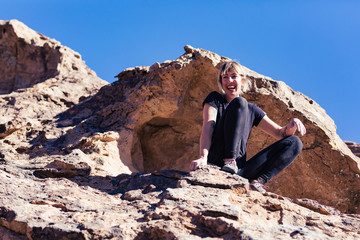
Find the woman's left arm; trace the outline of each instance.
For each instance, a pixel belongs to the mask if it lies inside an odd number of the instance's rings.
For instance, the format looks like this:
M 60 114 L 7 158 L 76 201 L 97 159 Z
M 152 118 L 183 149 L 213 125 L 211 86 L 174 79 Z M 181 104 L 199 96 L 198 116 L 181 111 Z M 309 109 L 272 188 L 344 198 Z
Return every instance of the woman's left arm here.
M 297 118 L 293 118 L 286 126 L 282 127 L 277 124 L 268 117 L 265 115 L 258 125 L 259 128 L 277 139 L 281 139 L 287 136 L 294 135 L 298 130 L 301 136 L 302 136 L 306 133 L 306 129 L 302 122 L 298 119 Z

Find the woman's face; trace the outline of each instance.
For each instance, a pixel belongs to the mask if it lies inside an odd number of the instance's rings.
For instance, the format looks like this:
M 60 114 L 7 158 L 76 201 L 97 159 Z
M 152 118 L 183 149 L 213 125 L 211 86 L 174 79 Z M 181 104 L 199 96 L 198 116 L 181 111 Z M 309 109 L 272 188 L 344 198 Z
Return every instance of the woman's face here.
M 238 73 L 234 71 L 228 71 L 227 73 L 222 75 L 222 87 L 225 92 L 225 95 L 231 99 L 237 97 L 241 95 L 241 85 L 243 76 Z

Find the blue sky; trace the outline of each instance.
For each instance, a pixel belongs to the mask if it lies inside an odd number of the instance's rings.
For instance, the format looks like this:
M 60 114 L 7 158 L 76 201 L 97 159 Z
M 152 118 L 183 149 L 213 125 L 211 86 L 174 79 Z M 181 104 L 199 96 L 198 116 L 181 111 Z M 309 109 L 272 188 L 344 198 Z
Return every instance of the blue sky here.
M 283 81 L 296 91 L 302 92 L 320 104 L 334 120 L 342 139 L 360 143 L 359 109 L 360 97 L 360 1 L 356 0 L 327 1 L 269 0 L 258 1 L 254 0 L 237 1 L 221 0 L 178 1 L 98 0 L 0 0 L 1 11 L 0 16 L 2 20 L 18 19 L 33 29 L 49 37 L 57 40 L 81 54 L 87 64 L 103 79 L 113 83 L 114 76 L 126 68 L 143 65 L 149 66 L 156 62 L 175 59 L 184 53 L 183 47 L 188 44 L 198 48 L 202 48 L 236 60 L 247 67 L 261 74 Z

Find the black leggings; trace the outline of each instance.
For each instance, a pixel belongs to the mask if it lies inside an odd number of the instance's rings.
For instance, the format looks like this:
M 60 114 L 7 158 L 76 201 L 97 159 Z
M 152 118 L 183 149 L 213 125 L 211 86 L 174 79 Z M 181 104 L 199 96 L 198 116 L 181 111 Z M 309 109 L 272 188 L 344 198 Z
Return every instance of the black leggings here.
M 256 179 L 261 176 L 265 183 L 275 176 L 279 173 L 294 161 L 294 160 L 302 150 L 302 143 L 300 139 L 296 136 L 289 136 L 276 142 L 258 153 L 253 157 L 247 161 L 242 160 L 239 165 L 237 162 L 239 168 L 241 168 L 237 175 L 239 175 L 250 180 Z
M 239 175 L 250 180 L 256 179 L 260 177 L 266 182 L 268 181 L 288 166 L 298 155 L 301 151 L 302 147 L 302 141 L 296 136 L 289 136 L 278 141 L 263 150 L 247 161 L 246 160 L 246 143 L 252 127 L 249 123 L 251 116 L 248 107 L 247 101 L 241 97 L 237 97 L 228 106 L 218 124 L 209 153 L 208 162 L 222 167 L 224 165 L 223 158 L 232 158 L 236 159 L 237 165 L 240 168 Z

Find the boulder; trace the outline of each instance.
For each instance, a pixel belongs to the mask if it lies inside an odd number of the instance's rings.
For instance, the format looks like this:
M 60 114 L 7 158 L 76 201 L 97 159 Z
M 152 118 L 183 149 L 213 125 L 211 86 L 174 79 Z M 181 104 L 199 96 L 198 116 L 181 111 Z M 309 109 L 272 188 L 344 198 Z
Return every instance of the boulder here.
M 218 67 L 229 59 L 208 51 L 186 46 L 185 53 L 176 60 L 156 63 L 149 67 L 129 68 L 117 75 L 118 81 L 108 84 L 87 67 L 78 53 L 30 29 L 16 20 L 0 21 L 0 106 L 0 239 L 199 239 L 203 238 L 222 239 L 287 239 L 291 238 L 314 239 L 359 239 L 359 160 L 338 136 L 334 122 L 318 104 L 302 94 L 294 91 L 284 83 L 256 73 L 246 68 L 248 80 L 252 82 L 252 89 L 244 96 L 265 110 L 269 116 L 281 125 L 285 124 L 293 117 L 301 118 L 309 131 L 302 139 L 305 149 L 292 165 L 268 183 L 270 192 L 265 195 L 250 190 L 246 179 L 220 171 L 217 167 L 210 166 L 188 173 L 188 166 L 198 155 L 202 116 L 202 102 L 209 92 L 217 89 L 216 76 Z M 275 141 L 254 128 L 249 143 L 249 156 Z
M 29 28 L 24 24 L 16 20 L 4 21 L 0 19 L 0 94 L 10 93 L 16 90 L 32 87 L 36 84 L 60 75 L 71 75 L 78 73 L 96 77 L 96 73 L 86 66 L 82 60 L 80 54 L 68 48 L 63 46 L 57 41 L 49 38 Z
M 38 163 L 37 157 L 68 154 L 72 151 L 65 152 L 54 143 L 63 133 L 64 129 L 55 128 L 53 123 L 57 115 L 93 95 L 102 87 L 109 83 L 97 77 L 96 73 L 87 67 L 80 54 L 62 45 L 57 41 L 36 32 L 17 20 L 5 21 L 0 20 L 0 116 L 0 140 L 2 161 L 6 163 L 25 167 L 29 164 Z M 45 167 L 54 160 L 49 157 L 46 162 L 41 161 Z
M 360 157 L 360 144 L 354 143 L 356 142 L 345 141 L 345 142 L 351 151 L 358 157 Z
M 120 159 L 132 170 L 151 172 L 164 169 L 188 170 L 189 163 L 198 156 L 202 118 L 202 102 L 209 92 L 217 89 L 216 80 L 217 68 L 229 59 L 208 51 L 186 46 L 184 55 L 173 61 L 166 61 L 160 64 L 156 63 L 149 67 L 138 67 L 127 69 L 117 75 L 118 81 L 101 89 L 94 97 L 83 103 L 78 104 L 60 116 L 60 122 L 75 119 L 83 122 L 79 130 L 84 134 L 95 129 L 100 132 L 110 130 L 119 132 Z M 294 91 L 284 83 L 254 72 L 246 68 L 248 80 L 252 82 L 252 89 L 243 96 L 249 101 L 256 104 L 264 110 L 270 118 L 281 125 L 285 125 L 294 117 L 299 118 L 307 127 L 307 133 L 302 139 L 304 146 L 302 152 L 292 165 L 268 183 L 270 190 L 279 194 L 295 198 L 307 198 L 317 200 L 324 204 L 335 207 L 345 212 L 360 213 L 359 205 L 360 197 L 359 158 L 355 156 L 337 134 L 334 122 L 316 102 L 299 92 Z M 255 128 L 252 133 L 248 143 L 250 157 L 276 140 Z M 66 138 L 72 139 L 74 135 L 70 134 Z
M 292 199 L 270 193 L 263 195 L 257 192 L 247 190 L 249 185 L 246 179 L 220 171 L 218 167 L 209 166 L 191 173 L 177 170 L 162 170 L 151 173 L 140 172 L 131 174 L 122 174 L 115 177 L 89 176 L 81 175 L 67 178 L 61 177 L 38 178 L 33 175 L 33 169 L 21 169 L 10 166 L 0 166 L 0 183 L 7 188 L 0 188 L 0 236 L 4 239 L 201 239 L 205 238 L 218 239 L 346 239 L 356 239 L 360 237 L 360 215 L 341 214 L 338 210 L 308 199 Z

